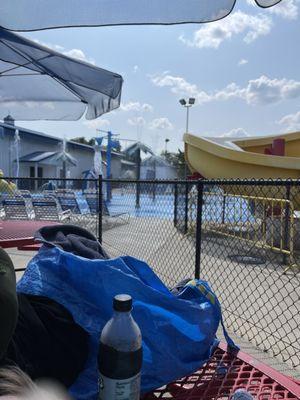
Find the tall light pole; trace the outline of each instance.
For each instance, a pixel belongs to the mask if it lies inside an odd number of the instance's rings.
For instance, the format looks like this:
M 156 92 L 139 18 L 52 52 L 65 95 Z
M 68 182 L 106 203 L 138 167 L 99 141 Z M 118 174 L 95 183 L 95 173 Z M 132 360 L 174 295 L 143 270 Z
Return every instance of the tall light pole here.
M 188 100 L 184 99 L 180 99 L 179 102 L 181 105 L 185 107 L 187 111 L 186 116 L 186 133 L 190 132 L 189 131 L 189 111 L 190 107 L 192 107 L 195 103 L 195 98 L 189 98 Z
M 166 138 L 165 141 L 165 153 L 167 153 L 167 145 L 170 140 L 171 139 Z
M 188 100 L 184 99 L 180 99 L 179 102 L 181 105 L 185 107 L 187 111 L 186 116 L 186 133 L 190 132 L 189 131 L 189 110 L 195 103 L 195 98 L 189 98 Z M 187 179 L 187 165 L 185 161 L 185 179 Z

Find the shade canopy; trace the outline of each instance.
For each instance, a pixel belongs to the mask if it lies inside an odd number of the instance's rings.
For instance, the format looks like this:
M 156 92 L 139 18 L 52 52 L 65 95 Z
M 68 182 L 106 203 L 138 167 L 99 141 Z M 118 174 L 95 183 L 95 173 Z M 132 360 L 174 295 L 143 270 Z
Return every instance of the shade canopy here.
M 87 119 L 93 119 L 118 107 L 119 107 L 123 80 L 120 75 L 81 61 L 68 57 L 20 36 L 0 28 L 0 119 L 4 119 L 9 113 L 15 120 L 78 120 L 84 113 Z
M 49 165 L 60 165 L 64 163 L 65 162 L 69 165 L 76 166 L 77 164 L 77 160 L 68 153 L 64 152 L 38 151 L 26 155 L 21 157 L 17 160 L 21 163 L 37 163 Z
M 145 143 L 138 142 L 136 142 L 126 148 L 123 152 L 124 154 L 130 157 L 134 156 L 137 152 L 144 152 L 145 154 L 149 154 L 148 153 L 153 155 L 154 154 L 151 148 L 144 144 Z
M 95 26 L 141 24 L 165 24 L 198 23 L 213 21 L 226 17 L 233 10 L 236 0 L 87 0 L 0 0 L 0 26 L 10 30 L 28 31 L 62 27 L 81 26 Z M 271 7 L 282 0 L 256 0 L 257 5 L 264 7 Z

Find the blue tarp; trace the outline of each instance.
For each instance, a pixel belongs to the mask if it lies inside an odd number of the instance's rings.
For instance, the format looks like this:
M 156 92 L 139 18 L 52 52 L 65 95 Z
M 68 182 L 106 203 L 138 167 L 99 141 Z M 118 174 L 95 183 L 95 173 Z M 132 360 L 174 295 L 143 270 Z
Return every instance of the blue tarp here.
M 38 0 L 0 0 L 0 26 L 12 30 L 26 31 L 60 27 L 83 26 L 124 25 L 135 24 L 165 24 L 198 23 L 213 21 L 226 17 L 234 7 L 236 0 L 108 0 Z M 257 5 L 264 7 L 270 7 L 282 0 L 256 0 Z
M 4 119 L 9 113 L 15 120 L 77 120 L 85 113 L 86 119 L 93 119 L 118 107 L 119 107 L 123 80 L 122 76 L 76 59 L 71 58 L 17 35 L 0 28 L 0 119 Z
M 116 294 L 127 293 L 133 297 L 134 301 L 133 315 L 141 329 L 143 341 L 142 391 L 147 392 L 195 371 L 209 359 L 217 342 L 215 336 L 222 317 L 220 305 L 216 297 L 211 291 L 207 283 L 202 281 L 191 281 L 178 296 L 173 295 L 154 273 L 146 263 L 129 256 L 106 260 L 89 260 L 66 252 L 58 248 L 47 248 L 43 247 L 29 264 L 17 287 L 20 292 L 46 296 L 55 300 L 66 307 L 73 315 L 76 322 L 90 333 L 90 352 L 86 367 L 70 391 L 76 400 L 97 400 L 98 383 L 97 363 L 98 347 L 101 330 L 112 314 L 112 299 Z M 234 346 L 233 342 L 226 335 L 229 345 Z

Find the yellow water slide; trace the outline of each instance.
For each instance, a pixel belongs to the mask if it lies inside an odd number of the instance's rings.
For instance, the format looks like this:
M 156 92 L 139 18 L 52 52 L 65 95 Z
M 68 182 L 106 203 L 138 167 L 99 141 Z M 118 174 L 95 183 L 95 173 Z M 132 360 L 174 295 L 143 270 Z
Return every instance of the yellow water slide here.
M 274 136 L 240 139 L 199 137 L 188 133 L 184 134 L 185 152 L 185 158 L 192 172 L 197 172 L 207 179 L 265 179 L 274 178 L 272 179 L 300 178 L 300 132 Z M 270 149 L 276 139 L 284 139 L 284 155 L 265 154 L 266 150 Z
M 185 150 L 185 158 L 192 172 L 196 172 L 205 178 L 210 179 L 299 179 L 300 177 L 300 132 L 274 136 L 237 139 L 227 138 L 212 138 L 200 137 L 186 133 L 184 136 Z M 258 196 L 270 199 L 286 199 L 287 193 L 285 186 L 274 185 L 257 187 L 251 186 L 237 185 L 223 186 L 225 192 L 237 195 L 242 195 L 246 196 L 250 199 Z M 297 187 L 292 187 L 290 191 L 291 207 L 300 211 L 300 193 Z M 275 150 L 278 143 L 281 148 L 277 156 Z

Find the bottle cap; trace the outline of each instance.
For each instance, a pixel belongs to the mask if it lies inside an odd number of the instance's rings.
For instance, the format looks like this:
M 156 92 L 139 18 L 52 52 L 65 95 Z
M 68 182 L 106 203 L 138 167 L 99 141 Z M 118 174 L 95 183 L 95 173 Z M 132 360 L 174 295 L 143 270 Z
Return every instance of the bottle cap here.
M 131 311 L 132 307 L 132 299 L 130 295 L 124 294 L 119 294 L 114 297 L 113 304 L 114 311 L 125 312 Z

